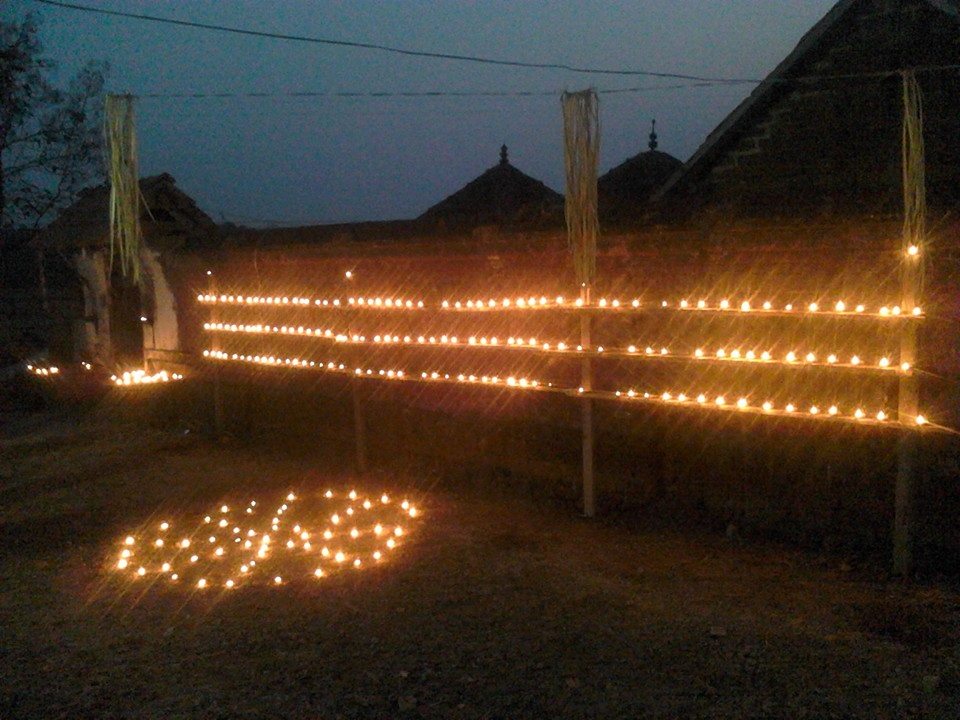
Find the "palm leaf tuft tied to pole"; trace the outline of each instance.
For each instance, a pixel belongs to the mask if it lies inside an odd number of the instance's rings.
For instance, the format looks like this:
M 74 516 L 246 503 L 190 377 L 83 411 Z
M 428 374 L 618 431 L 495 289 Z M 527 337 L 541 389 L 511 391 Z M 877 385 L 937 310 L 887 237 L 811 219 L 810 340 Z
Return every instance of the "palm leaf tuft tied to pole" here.
M 589 89 L 573 93 L 565 92 L 562 96 L 566 183 L 565 218 L 577 282 L 581 288 L 589 288 L 594 278 L 596 270 L 596 252 L 599 229 L 597 210 L 597 173 L 600 144 L 599 105 L 595 90 Z
M 105 105 L 105 125 L 104 129 L 108 160 L 107 174 L 110 185 L 109 215 L 110 257 L 111 272 L 117 257 L 121 273 L 135 284 L 140 284 L 140 248 L 141 238 L 139 173 L 134 108 L 134 95 L 107 95 Z
M 914 253 L 918 255 L 916 288 L 918 295 L 922 290 L 924 269 L 926 254 L 924 245 L 927 207 L 926 192 L 923 104 L 921 92 L 914 70 L 902 71 L 904 116 L 903 123 L 902 156 L 903 190 L 904 202 L 903 253 Z

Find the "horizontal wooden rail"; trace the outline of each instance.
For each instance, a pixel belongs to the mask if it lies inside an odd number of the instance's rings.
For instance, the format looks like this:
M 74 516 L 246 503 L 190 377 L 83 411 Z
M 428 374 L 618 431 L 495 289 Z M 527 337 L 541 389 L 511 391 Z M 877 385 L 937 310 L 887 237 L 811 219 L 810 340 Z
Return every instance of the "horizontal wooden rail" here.
M 819 354 L 791 351 L 779 357 L 768 351 L 717 350 L 710 353 L 699 348 L 687 353 L 674 352 L 663 346 L 594 347 L 586 348 L 561 342 L 539 342 L 534 338 L 462 338 L 452 333 L 437 335 L 403 335 L 384 333 L 371 336 L 330 329 L 270 325 L 264 323 L 240 324 L 216 322 L 204 324 L 204 331 L 211 333 L 265 335 L 314 340 L 333 344 L 374 346 L 379 347 L 515 350 L 569 358 L 627 359 L 644 361 L 663 360 L 682 362 L 737 364 L 742 366 L 800 368 L 825 368 L 893 374 L 910 374 L 915 369 L 907 363 L 898 363 L 887 357 L 882 357 L 875 363 L 864 362 L 855 354 L 845 363 L 834 353 Z
M 390 382 L 405 382 L 499 388 L 522 391 L 555 393 L 573 397 L 583 397 L 723 412 L 743 413 L 764 416 L 850 423 L 859 425 L 906 428 L 925 427 L 946 430 L 930 423 L 921 414 L 911 418 L 892 419 L 886 410 L 867 412 L 860 408 L 844 411 L 830 402 L 801 407 L 792 403 L 776 405 L 769 401 L 758 404 L 743 396 L 734 398 L 714 393 L 684 393 L 640 391 L 634 389 L 624 390 L 587 390 L 583 388 L 561 387 L 535 379 L 432 371 L 414 371 L 395 369 L 352 367 L 343 362 L 331 361 L 322 362 L 268 355 L 246 355 L 215 349 L 203 350 L 203 357 L 210 361 L 280 369 L 309 371 Z

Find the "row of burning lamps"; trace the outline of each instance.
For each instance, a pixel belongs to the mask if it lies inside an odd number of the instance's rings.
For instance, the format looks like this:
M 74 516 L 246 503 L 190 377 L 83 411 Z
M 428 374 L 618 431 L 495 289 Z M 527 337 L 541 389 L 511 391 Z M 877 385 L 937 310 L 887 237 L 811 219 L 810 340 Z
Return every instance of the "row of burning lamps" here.
M 643 348 L 633 345 L 622 348 L 606 348 L 602 345 L 585 350 L 582 345 L 569 345 L 563 342 L 541 342 L 536 338 L 509 337 L 504 340 L 495 336 L 461 338 L 455 335 L 417 335 L 378 334 L 371 337 L 356 333 L 350 334 L 329 329 L 261 324 L 237 324 L 218 322 L 206 322 L 203 326 L 207 332 L 296 335 L 323 339 L 345 344 L 404 345 L 497 348 L 536 350 L 541 352 L 568 353 L 615 356 L 636 356 L 681 359 L 706 359 L 735 362 L 747 362 L 818 365 L 899 371 L 905 373 L 911 371 L 911 365 L 906 362 L 897 364 L 884 355 L 874 364 L 865 363 L 859 355 L 853 355 L 845 363 L 835 352 L 824 356 L 811 352 L 790 351 L 779 357 L 768 351 L 761 351 L 720 348 L 712 352 L 697 347 L 690 355 L 673 352 L 666 347 L 647 346 Z
M 285 571 L 305 562 L 312 568 L 306 575 L 316 578 L 326 577 L 331 568 L 351 567 L 358 569 L 363 568 L 364 558 L 377 564 L 397 547 L 406 530 L 399 522 L 385 523 L 382 517 L 371 516 L 393 504 L 386 492 L 378 498 L 363 497 L 352 489 L 341 501 L 330 489 L 321 496 L 323 501 L 347 502 L 346 507 L 324 515 L 325 530 L 310 529 L 305 518 L 295 522 L 286 517 L 299 497 L 291 491 L 269 519 L 269 532 L 264 524 L 256 525 L 256 515 L 262 511 L 255 500 L 250 500 L 240 518 L 231 519 L 231 508 L 225 504 L 203 518 L 198 530 L 179 539 L 169 539 L 174 523 L 167 520 L 160 522 L 153 540 L 142 540 L 132 533 L 121 540 L 119 553 L 112 565 L 115 570 L 131 574 L 134 581 L 151 573 L 177 584 L 188 572 L 196 589 L 204 590 L 218 584 L 227 589 L 236 588 L 242 582 L 254 580 L 258 574 L 266 574 L 271 585 L 283 585 Z M 395 514 L 412 520 L 420 516 L 419 510 L 406 499 L 397 505 Z M 384 543 L 364 552 L 358 547 L 365 539 Z M 348 544 L 344 549 L 331 549 L 334 539 Z M 148 558 L 149 553 L 162 556 L 166 559 Z M 371 518 L 365 523 L 359 519 L 365 515 Z M 285 531 L 287 540 L 277 538 Z M 370 529 L 359 530 L 357 523 Z
M 326 362 L 262 355 L 247 355 L 215 350 L 205 350 L 202 355 L 211 360 L 252 364 L 263 366 L 315 370 L 360 377 L 404 381 L 496 386 L 556 392 L 568 395 L 592 397 L 603 399 L 638 400 L 654 403 L 733 411 L 751 412 L 774 416 L 824 418 L 862 422 L 888 423 L 891 416 L 884 410 L 869 412 L 859 407 L 844 412 L 835 404 L 822 405 L 814 404 L 805 408 L 796 403 L 789 402 L 779 406 L 768 400 L 758 405 L 743 396 L 733 400 L 724 395 L 709 395 L 705 393 L 641 392 L 634 390 L 602 391 L 554 387 L 552 383 L 543 383 L 535 379 L 486 375 L 433 372 L 410 373 L 395 369 L 349 368 L 344 363 Z M 900 424 L 928 425 L 928 421 L 922 414 L 902 420 Z
M 571 303 L 562 297 L 557 297 L 552 303 L 545 297 L 537 298 L 510 300 L 491 300 L 442 301 L 441 309 L 466 310 L 493 310 L 514 308 L 525 309 L 534 309 L 550 307 L 570 307 L 608 310 L 652 308 L 750 313 L 754 312 L 828 314 L 897 317 L 904 314 L 899 305 L 882 306 L 868 314 L 866 305 L 860 304 L 849 306 L 842 300 L 837 301 L 831 306 L 823 306 L 818 302 L 796 305 L 791 302 L 777 307 L 769 300 L 757 306 L 745 299 L 738 305 L 725 298 L 714 304 L 702 299 L 694 303 L 684 298 L 674 303 L 663 299 L 659 304 L 645 305 L 640 299 L 634 299 L 628 304 L 617 299 L 609 300 L 603 297 L 595 303 L 587 303 L 580 297 Z M 914 316 L 922 316 L 921 307 L 914 307 L 910 314 Z
M 180 373 L 161 370 L 155 373 L 150 373 L 141 369 L 122 372 L 120 375 L 111 375 L 111 382 L 118 386 L 145 385 L 183 380 L 183 375 Z
M 922 309 L 916 306 L 906 312 L 898 305 L 885 305 L 869 311 L 866 304 L 849 304 L 842 300 L 826 305 L 816 301 L 805 303 L 776 305 L 768 300 L 757 306 L 747 299 L 737 303 L 725 298 L 715 302 L 702 299 L 695 302 L 685 299 L 646 304 L 639 299 L 627 300 L 601 298 L 593 303 L 587 303 L 581 298 L 571 300 L 559 295 L 553 298 L 532 296 L 527 298 L 444 300 L 437 306 L 442 310 L 465 311 L 562 309 L 580 308 L 593 310 L 670 309 L 719 312 L 798 314 L 892 317 L 922 316 Z M 275 296 L 258 296 L 239 294 L 198 294 L 197 301 L 204 304 L 251 305 L 294 307 L 364 308 L 406 310 L 428 308 L 426 301 L 387 297 L 316 298 Z
M 315 369 L 328 372 L 351 375 L 358 377 L 373 377 L 390 380 L 418 380 L 402 370 L 388 369 L 379 369 L 349 368 L 344 363 L 320 362 L 295 358 L 279 358 L 275 356 L 230 353 L 211 349 L 203 351 L 203 356 L 212 360 L 238 362 L 276 367 L 283 366 L 301 369 Z M 524 388 L 537 388 L 541 385 L 539 381 L 521 377 L 509 376 L 505 378 L 485 375 L 481 376 L 464 374 L 452 375 L 448 373 L 430 372 L 422 372 L 419 376 L 420 381 L 445 381 L 466 382 Z
M 142 369 L 133 369 L 116 374 L 110 375 L 110 382 L 117 386 L 132 386 L 156 384 L 182 380 L 184 376 L 178 372 L 169 372 L 165 370 L 161 370 L 154 373 L 150 373 Z M 44 366 L 30 364 L 26 365 L 27 372 L 40 377 L 55 377 L 61 375 L 61 369 L 57 366 Z M 85 371 L 93 371 L 93 365 L 83 360 L 79 366 Z

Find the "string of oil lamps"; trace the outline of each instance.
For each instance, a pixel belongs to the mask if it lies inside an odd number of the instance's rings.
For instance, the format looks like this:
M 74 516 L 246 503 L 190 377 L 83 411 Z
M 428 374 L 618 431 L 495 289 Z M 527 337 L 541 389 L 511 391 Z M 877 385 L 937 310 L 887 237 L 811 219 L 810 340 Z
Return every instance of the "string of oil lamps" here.
M 619 312 L 664 310 L 671 311 L 725 313 L 760 316 L 800 316 L 813 315 L 824 317 L 918 318 L 924 315 L 919 305 L 906 312 L 897 304 L 884 305 L 874 308 L 861 303 L 853 304 L 838 300 L 831 304 L 823 304 L 817 301 L 775 304 L 771 301 L 755 304 L 749 300 L 734 301 L 724 298 L 717 301 L 680 299 L 675 301 L 662 300 L 658 303 L 646 303 L 638 298 L 627 300 L 601 298 L 588 304 L 581 297 L 571 300 L 559 295 L 551 299 L 546 296 L 523 298 L 444 300 L 437 305 L 432 305 L 421 299 L 416 300 L 390 297 L 315 298 L 279 296 L 258 296 L 242 294 L 199 294 L 196 301 L 208 305 L 268 306 L 294 308 L 370 309 L 415 310 L 434 309 L 457 312 L 573 310 Z
M 831 367 L 901 373 L 910 373 L 913 369 L 909 363 L 897 363 L 887 356 L 882 356 L 874 363 L 865 362 L 857 353 L 845 361 L 836 353 L 817 353 L 792 350 L 779 356 L 768 350 L 762 351 L 720 348 L 710 352 L 699 347 L 689 353 L 675 352 L 664 346 L 590 347 L 562 342 L 541 342 L 536 338 L 485 336 L 463 338 L 453 334 L 427 335 L 404 335 L 385 333 L 370 336 L 338 330 L 284 325 L 280 326 L 263 323 L 241 324 L 218 322 L 204 322 L 203 329 L 211 333 L 240 333 L 244 334 L 300 336 L 342 344 L 375 345 L 436 346 L 459 348 L 515 349 L 565 355 L 684 360 L 790 366 Z
M 593 302 L 542 295 L 518 298 L 442 300 L 436 308 L 442 311 L 477 312 L 531 310 L 567 310 L 624 312 L 653 310 L 767 316 L 869 317 L 887 319 L 914 319 L 924 317 L 919 305 L 905 311 L 898 305 L 884 305 L 874 309 L 862 303 L 850 304 L 840 299 L 827 306 L 817 302 L 775 304 L 769 300 L 757 305 L 748 299 L 737 303 L 725 298 L 713 302 L 702 298 L 695 302 L 684 298 L 674 302 L 646 303 L 637 297 L 629 301 L 601 298 Z M 503 345 L 497 337 L 468 337 L 465 341 L 452 334 L 426 337 L 383 333 L 373 336 L 371 344 L 442 345 L 457 347 L 505 347 L 561 354 L 618 357 L 638 357 L 772 365 L 837 367 L 889 371 L 908 375 L 913 369 L 908 362 L 897 363 L 885 356 L 872 365 L 853 354 L 846 363 L 835 352 L 827 354 L 788 352 L 780 358 L 767 349 L 763 351 L 720 348 L 711 352 L 697 347 L 692 354 L 679 354 L 665 347 L 646 346 L 643 350 L 633 345 L 623 348 L 569 346 L 562 342 L 552 343 L 538 342 L 536 338 L 508 338 Z M 520 385 L 515 378 L 508 378 L 508 386 L 604 399 L 622 399 L 770 415 L 845 420 L 861 423 L 892 424 L 915 427 L 930 424 L 923 415 L 891 421 L 885 409 L 870 414 L 858 407 L 845 413 L 832 403 L 823 410 L 816 404 L 802 411 L 792 402 L 777 408 L 771 400 L 758 405 L 743 396 L 730 403 L 723 394 L 709 399 L 705 393 L 613 391 L 559 388 L 533 380 Z M 306 369 L 313 368 L 358 376 L 411 381 L 499 384 L 499 377 L 431 372 L 411 373 L 400 370 L 347 369 L 342 363 L 323 363 L 271 356 L 230 354 L 210 349 L 203 354 L 210 359 Z M 410 310 L 427 309 L 427 301 L 388 297 L 318 298 L 207 293 L 196 296 L 199 302 L 207 304 Z M 283 326 L 206 323 L 204 328 L 211 332 L 245 332 L 311 336 L 343 343 L 367 344 L 371 342 L 363 335 L 308 328 Z M 904 252 L 908 259 L 917 260 L 920 254 L 919 246 L 909 245 Z M 344 278 L 352 280 L 353 271 L 347 271 Z
M 131 369 L 110 376 L 110 382 L 117 386 L 136 386 L 170 382 L 182 380 L 184 377 L 182 373 L 164 370 L 160 370 L 154 373 L 149 373 L 142 369 Z M 40 377 L 53 377 L 62 375 L 59 366 L 41 366 L 29 364 L 26 367 L 27 372 Z M 79 364 L 83 370 L 88 372 L 93 370 L 93 364 L 82 360 Z
M 164 369 L 152 374 L 140 369 L 125 371 L 118 375 L 112 375 L 110 379 L 116 386 L 135 386 L 169 382 L 183 380 L 183 374 L 176 372 L 169 372 Z
M 315 371 L 373 379 L 441 384 L 493 386 L 607 400 L 640 401 L 651 404 L 666 405 L 784 417 L 800 417 L 892 426 L 916 427 L 931 425 L 923 414 L 912 418 L 892 419 L 885 409 L 869 412 L 860 407 L 844 410 L 834 403 L 813 404 L 804 408 L 796 403 L 790 402 L 779 405 L 770 400 L 758 404 L 745 395 L 730 400 L 727 395 L 693 392 L 618 390 L 614 391 L 592 390 L 554 386 L 535 379 L 433 371 L 414 372 L 395 369 L 352 368 L 341 362 L 320 362 L 297 358 L 231 353 L 215 349 L 203 350 L 203 357 L 212 361 L 259 365 L 268 367 Z

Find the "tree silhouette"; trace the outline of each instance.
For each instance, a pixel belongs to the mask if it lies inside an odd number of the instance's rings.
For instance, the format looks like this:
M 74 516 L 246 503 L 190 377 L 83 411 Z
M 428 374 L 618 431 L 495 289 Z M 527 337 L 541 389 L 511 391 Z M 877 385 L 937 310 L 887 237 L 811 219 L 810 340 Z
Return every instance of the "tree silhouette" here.
M 0 22 L 0 228 L 37 229 L 61 209 L 74 201 L 82 188 L 102 175 L 101 146 L 102 90 L 107 69 L 105 64 L 91 61 L 85 64 L 63 89 L 55 88 L 48 77 L 55 64 L 44 56 L 36 19 L 28 14 L 20 22 Z

